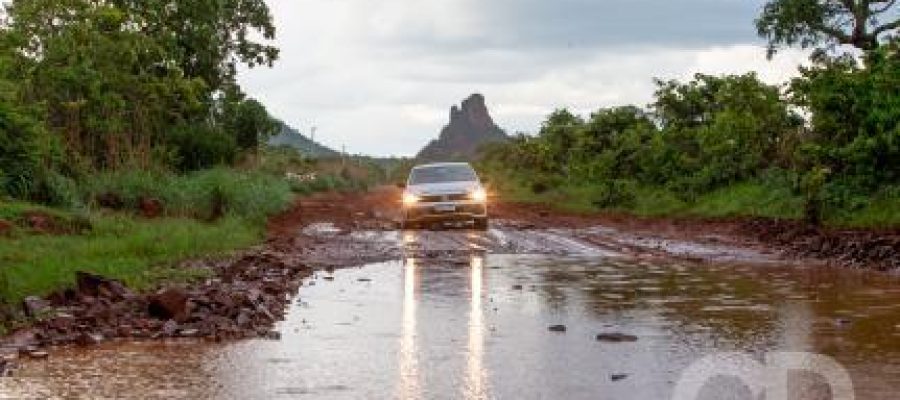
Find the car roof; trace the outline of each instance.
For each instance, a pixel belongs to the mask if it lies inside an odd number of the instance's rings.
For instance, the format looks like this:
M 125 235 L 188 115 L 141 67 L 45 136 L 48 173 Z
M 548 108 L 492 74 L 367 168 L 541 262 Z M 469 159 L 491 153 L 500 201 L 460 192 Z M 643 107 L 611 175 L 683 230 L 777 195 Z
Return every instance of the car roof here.
M 435 167 L 450 166 L 467 166 L 471 168 L 470 164 L 466 162 L 444 162 L 440 163 L 434 163 L 418 165 L 412 169 L 418 169 Z

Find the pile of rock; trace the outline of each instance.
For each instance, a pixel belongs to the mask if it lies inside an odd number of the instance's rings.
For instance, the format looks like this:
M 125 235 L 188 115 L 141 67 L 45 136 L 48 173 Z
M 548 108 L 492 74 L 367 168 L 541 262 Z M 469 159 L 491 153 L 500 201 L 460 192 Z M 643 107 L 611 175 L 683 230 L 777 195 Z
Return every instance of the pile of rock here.
M 188 288 L 168 287 L 150 294 L 137 294 L 120 282 L 88 273 L 77 273 L 77 287 L 43 298 L 30 297 L 23 302 L 24 312 L 39 321 L 29 328 L 9 336 L 0 346 L 8 354 L 12 351 L 29 356 L 45 346 L 74 344 L 93 345 L 114 338 L 149 339 L 183 337 L 217 340 L 255 337 L 278 338 L 277 333 L 272 332 L 273 324 L 284 317 L 286 306 L 312 270 L 291 254 L 264 249 L 249 253 L 235 260 L 224 262 L 208 262 L 192 268 L 209 268 L 215 277 Z M 6 358 L 0 358 L 0 370 L 5 369 L 10 361 Z
M 846 266 L 875 269 L 884 271 L 900 269 L 900 233 L 859 230 L 827 230 L 792 222 L 769 220 L 757 220 L 744 223 L 744 228 L 764 242 L 775 244 L 796 256 L 818 258 L 830 260 Z

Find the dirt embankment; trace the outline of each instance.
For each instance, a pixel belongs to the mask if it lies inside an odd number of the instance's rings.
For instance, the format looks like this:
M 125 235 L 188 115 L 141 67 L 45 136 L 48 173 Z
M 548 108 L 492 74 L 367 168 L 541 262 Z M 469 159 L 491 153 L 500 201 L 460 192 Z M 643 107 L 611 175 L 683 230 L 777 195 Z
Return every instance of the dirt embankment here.
M 758 250 L 764 253 L 774 254 L 786 261 L 814 261 L 837 266 L 891 271 L 900 269 L 900 230 L 833 229 L 810 226 L 798 221 L 786 221 L 744 218 L 725 219 L 663 218 L 642 218 L 620 214 L 581 214 L 552 211 L 548 206 L 533 204 L 500 203 L 493 207 L 492 212 L 495 218 L 524 222 L 527 227 L 542 228 L 564 227 L 569 228 L 583 228 L 603 226 L 643 237 L 681 240 L 695 243 L 725 245 Z

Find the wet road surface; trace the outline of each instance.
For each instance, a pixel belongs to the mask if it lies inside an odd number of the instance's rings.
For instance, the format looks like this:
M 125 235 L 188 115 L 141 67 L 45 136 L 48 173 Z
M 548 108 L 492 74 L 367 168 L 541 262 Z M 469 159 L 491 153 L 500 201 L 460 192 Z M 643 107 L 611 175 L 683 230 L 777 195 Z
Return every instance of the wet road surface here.
M 616 245 L 597 245 L 575 233 L 494 229 L 488 232 L 453 231 L 431 232 L 355 232 L 354 237 L 394 247 L 399 260 L 321 274 L 302 288 L 284 323 L 279 324 L 281 341 L 256 340 L 219 344 L 185 341 L 145 343 L 109 343 L 93 349 L 56 349 L 48 361 L 26 362 L 14 378 L 0 379 L 0 398 L 196 398 L 259 399 L 277 398 L 520 399 L 669 399 L 682 371 L 698 359 L 715 352 L 736 351 L 760 356 L 773 351 L 811 351 L 832 356 L 851 372 L 858 399 L 895 399 L 900 381 L 900 281 L 887 275 L 844 270 L 771 265 L 709 264 L 633 259 L 616 250 Z M 733 379 L 716 378 L 704 388 L 700 399 L 750 399 L 749 391 Z M 792 387 L 793 399 L 830 399 L 822 383 L 811 377 L 799 377 Z M 600 333 L 623 334 L 638 340 L 597 341 Z M 566 332 L 550 332 L 551 325 L 565 325 Z M 339 233 L 318 229 L 325 237 Z

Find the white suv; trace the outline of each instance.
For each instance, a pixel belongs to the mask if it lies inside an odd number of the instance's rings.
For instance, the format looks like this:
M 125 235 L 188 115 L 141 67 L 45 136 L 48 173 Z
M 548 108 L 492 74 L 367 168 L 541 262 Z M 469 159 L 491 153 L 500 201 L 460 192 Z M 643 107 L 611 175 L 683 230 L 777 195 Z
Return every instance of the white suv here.
M 437 163 L 417 166 L 410 172 L 403 196 L 403 229 L 417 228 L 427 223 L 454 221 L 471 221 L 476 229 L 485 230 L 488 226 L 487 203 L 487 193 L 474 169 L 467 163 Z

